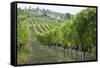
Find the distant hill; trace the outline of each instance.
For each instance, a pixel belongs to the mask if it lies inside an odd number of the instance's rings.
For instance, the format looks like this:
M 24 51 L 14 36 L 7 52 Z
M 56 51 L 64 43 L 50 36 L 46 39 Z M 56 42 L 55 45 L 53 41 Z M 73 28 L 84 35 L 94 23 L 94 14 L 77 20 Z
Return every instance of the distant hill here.
M 52 11 L 48 9 L 41 9 L 38 7 L 36 8 L 29 8 L 27 9 L 31 15 L 35 16 L 39 16 L 46 17 L 52 19 L 54 19 L 60 22 L 64 22 L 65 20 L 70 19 L 68 18 L 73 16 L 73 15 L 69 13 L 66 13 L 66 14 L 58 12 Z M 68 17 L 68 15 L 69 15 L 69 16 Z

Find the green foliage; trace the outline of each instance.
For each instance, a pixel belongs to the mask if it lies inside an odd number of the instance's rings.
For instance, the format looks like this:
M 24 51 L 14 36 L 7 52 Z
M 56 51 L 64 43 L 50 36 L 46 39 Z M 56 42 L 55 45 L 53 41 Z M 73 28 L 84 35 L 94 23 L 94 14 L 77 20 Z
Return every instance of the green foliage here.
M 19 48 L 21 43 L 24 47 L 26 45 L 28 40 L 29 34 L 31 31 L 32 33 L 32 38 L 39 43 L 39 45 L 46 45 L 50 46 L 54 45 L 55 46 L 59 46 L 59 44 L 61 48 L 68 49 L 75 49 L 76 51 L 79 50 L 83 52 L 84 52 L 84 56 L 85 54 L 85 52 L 90 52 L 94 55 L 96 55 L 96 30 L 97 32 L 96 27 L 96 9 L 94 8 L 89 8 L 85 9 L 81 11 L 74 16 L 72 17 L 74 18 L 70 17 L 70 14 L 67 14 L 69 20 L 64 21 L 66 22 L 60 23 L 56 21 L 45 17 L 37 16 L 32 15 L 28 16 L 22 13 L 23 12 L 31 14 L 32 13 L 30 13 L 26 10 L 18 9 L 18 15 L 22 17 L 20 18 L 18 18 L 17 25 L 17 43 L 19 44 L 18 46 Z M 27 50 L 26 46 L 25 48 L 23 47 L 20 52 L 18 57 L 22 59 L 18 62 L 24 62 L 25 56 L 25 51 L 27 54 Z M 46 14 L 44 11 L 44 15 L 46 16 Z
M 29 49 L 27 48 L 28 36 L 29 36 L 29 27 L 27 25 L 29 24 L 26 22 L 26 20 L 25 20 L 25 16 L 23 16 L 23 10 L 20 9 L 18 9 L 18 18 L 17 18 L 17 49 L 18 51 L 17 51 L 17 56 L 18 58 L 17 59 L 18 64 L 22 64 L 22 63 L 25 63 L 26 60 L 29 52 Z M 20 16 L 21 15 L 21 16 Z M 20 17 L 20 18 L 19 18 Z
M 63 24 L 59 25 L 61 26 L 56 27 L 50 32 L 45 34 L 44 36 L 46 41 L 44 42 L 47 43 L 48 41 L 49 45 L 51 43 L 55 43 L 60 44 L 63 46 L 61 47 L 68 48 L 73 48 L 77 50 L 79 49 L 85 52 L 88 51 L 90 51 L 92 47 L 92 50 L 94 50 L 96 46 L 96 9 L 94 8 L 88 8 L 86 9 L 85 9 L 78 13 L 74 18 L 67 21 Z M 44 41 L 44 38 L 43 39 Z
M 76 31 L 77 29 L 79 40 L 80 40 L 82 49 L 85 50 L 88 46 L 88 48 L 92 46 L 96 46 L 96 9 L 94 8 L 89 8 L 84 10 L 83 10 L 75 16 L 74 21 L 73 25 L 74 23 L 75 27 Z
M 20 51 L 17 52 L 17 58 L 18 56 L 17 61 L 17 63 L 20 64 L 24 64 L 26 61 L 28 57 L 28 55 L 30 52 L 28 47 L 25 46 L 21 48 Z
M 28 29 L 27 24 L 24 18 L 22 19 L 17 21 L 17 41 L 19 45 L 18 46 L 21 44 L 23 45 L 27 45 L 26 44 L 28 40 L 28 36 L 29 28 Z

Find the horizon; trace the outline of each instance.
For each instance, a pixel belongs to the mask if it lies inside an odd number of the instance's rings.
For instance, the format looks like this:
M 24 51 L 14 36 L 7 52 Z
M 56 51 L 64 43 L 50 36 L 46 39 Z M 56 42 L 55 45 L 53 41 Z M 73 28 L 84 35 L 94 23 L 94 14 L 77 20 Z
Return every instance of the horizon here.
M 35 8 L 39 7 L 39 9 L 45 9 L 48 10 L 46 9 L 56 12 L 63 13 L 66 14 L 64 13 L 69 13 L 74 15 L 82 10 L 87 8 L 88 7 L 83 7 L 69 6 L 64 6 L 54 5 L 50 5 L 36 4 L 28 4 L 22 3 L 18 3 L 18 8 L 24 9 L 27 8 L 28 9 L 31 5 L 31 8 Z M 56 9 L 55 10 L 55 8 L 56 8 Z

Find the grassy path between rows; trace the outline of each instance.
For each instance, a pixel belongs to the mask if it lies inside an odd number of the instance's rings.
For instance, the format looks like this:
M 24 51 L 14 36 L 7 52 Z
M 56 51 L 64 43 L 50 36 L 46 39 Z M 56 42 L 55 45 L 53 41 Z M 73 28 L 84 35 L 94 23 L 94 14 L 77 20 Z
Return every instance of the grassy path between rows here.
M 51 63 L 60 62 L 69 61 L 73 61 L 71 58 L 66 56 L 65 58 L 63 55 L 63 51 L 59 51 L 58 49 L 58 51 L 54 49 L 41 45 L 37 45 L 33 42 L 36 40 L 33 41 L 34 38 L 32 38 L 32 33 L 30 30 L 29 36 L 29 40 L 27 45 L 28 45 L 30 51 L 27 61 L 26 59 L 26 64 L 31 64 L 44 63 Z

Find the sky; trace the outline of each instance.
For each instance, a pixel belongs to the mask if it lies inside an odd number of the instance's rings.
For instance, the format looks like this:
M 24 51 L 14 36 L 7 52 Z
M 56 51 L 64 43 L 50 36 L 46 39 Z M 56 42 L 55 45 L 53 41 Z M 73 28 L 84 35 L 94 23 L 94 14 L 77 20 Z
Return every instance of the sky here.
M 82 9 L 86 9 L 86 7 L 80 7 L 68 6 L 64 6 L 50 5 L 45 5 L 41 4 L 43 5 L 39 4 L 30 4 L 18 3 L 17 7 L 19 8 L 19 7 L 23 9 L 25 8 L 29 8 L 30 5 L 32 9 L 33 8 L 39 7 L 40 9 L 44 9 L 42 8 L 47 9 L 48 9 L 52 11 L 63 13 L 68 13 L 75 14 L 82 10 Z

